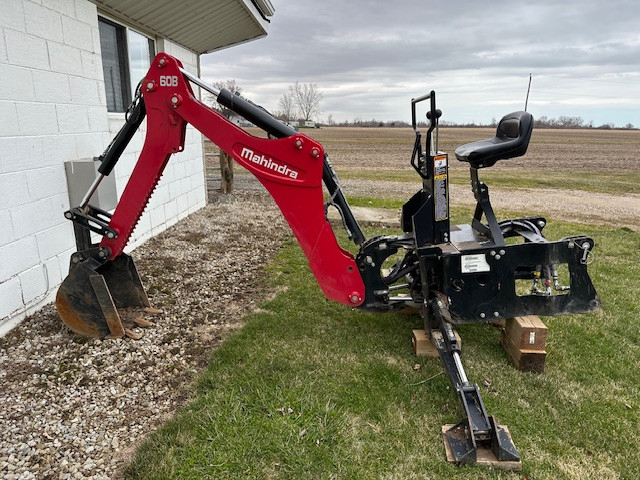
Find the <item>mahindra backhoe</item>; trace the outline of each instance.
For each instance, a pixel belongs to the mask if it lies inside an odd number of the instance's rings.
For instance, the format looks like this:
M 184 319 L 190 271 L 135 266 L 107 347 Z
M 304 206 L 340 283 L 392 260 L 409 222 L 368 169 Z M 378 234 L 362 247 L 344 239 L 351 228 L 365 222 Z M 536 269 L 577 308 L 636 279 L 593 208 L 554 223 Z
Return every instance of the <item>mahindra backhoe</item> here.
M 448 154 L 438 151 L 438 123 L 441 116 L 434 91 L 411 100 L 412 124 L 416 136 L 410 163 L 420 178 L 421 188 L 403 205 L 400 226 L 404 234 L 375 236 L 367 239 L 349 207 L 327 153 L 318 142 L 284 124 L 261 107 L 224 89 L 218 91 L 184 70 L 178 60 L 162 52 L 154 60 L 129 109 L 124 126 L 100 158 L 99 175 L 79 205 L 64 213 L 74 223 L 77 251 L 71 256 L 70 271 L 57 293 L 56 305 L 61 319 L 73 332 L 98 338 L 132 336 L 131 325 L 149 323 L 138 315 L 140 311 L 153 312 L 131 257 L 122 253 L 171 155 L 183 149 L 186 125 L 192 125 L 257 177 L 276 202 L 302 248 L 318 284 L 329 299 L 366 310 L 390 311 L 411 307 L 419 311 L 461 404 L 464 418 L 444 434 L 458 464 L 476 463 L 479 445 L 491 449 L 499 462 L 520 460 L 508 432 L 486 413 L 478 387 L 465 374 L 453 325 L 481 322 L 524 315 L 559 315 L 589 312 L 599 308 L 599 300 L 586 269 L 594 241 L 586 236 L 575 236 L 551 242 L 544 237 L 545 218 L 534 216 L 498 221 L 492 208 L 487 185 L 480 180 L 479 173 L 499 161 L 524 155 L 534 126 L 531 114 L 517 111 L 500 119 L 495 137 L 463 145 L 456 150 L 457 159 L 470 165 L 471 187 L 477 203 L 471 224 L 450 226 Z M 91 205 L 90 200 L 103 177 L 109 174 L 146 115 L 147 121 L 146 137 L 138 161 L 112 215 Z M 267 132 L 268 138 L 254 137 L 196 98 L 192 83 L 213 94 L 219 103 Z M 338 209 L 348 236 L 359 251 L 355 256 L 340 246 L 326 215 L 329 206 Z M 426 139 L 416 124 L 416 107 L 428 100 Z

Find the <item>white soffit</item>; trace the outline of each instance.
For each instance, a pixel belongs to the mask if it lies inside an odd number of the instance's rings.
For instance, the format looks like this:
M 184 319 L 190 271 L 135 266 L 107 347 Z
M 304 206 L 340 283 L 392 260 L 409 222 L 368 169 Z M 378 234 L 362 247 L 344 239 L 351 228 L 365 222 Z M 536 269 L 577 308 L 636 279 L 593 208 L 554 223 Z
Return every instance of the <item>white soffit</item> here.
M 92 0 L 104 13 L 131 23 L 157 35 L 166 38 L 200 54 L 220 49 L 259 38 L 267 35 L 269 19 L 275 12 L 271 0 Z

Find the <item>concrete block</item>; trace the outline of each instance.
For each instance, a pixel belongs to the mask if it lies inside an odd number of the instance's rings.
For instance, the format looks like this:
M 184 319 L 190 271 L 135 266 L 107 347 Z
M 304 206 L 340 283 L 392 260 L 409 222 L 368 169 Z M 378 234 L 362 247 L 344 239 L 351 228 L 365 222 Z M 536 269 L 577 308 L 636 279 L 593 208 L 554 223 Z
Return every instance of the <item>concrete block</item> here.
M 75 17 L 75 5 L 73 1 L 67 0 L 42 0 L 42 4 L 43 6 L 71 17 Z
M 91 2 L 87 0 L 75 0 L 75 11 L 76 19 L 83 22 L 87 23 L 91 25 L 97 25 L 97 9 L 95 5 Z
M 70 160 L 75 160 L 82 157 L 78 155 L 75 135 L 70 135 L 60 135 L 46 136 L 41 138 L 42 149 L 44 157 L 43 158 L 47 160 L 47 164 L 50 162 L 54 165 Z
M 73 135 L 75 140 L 78 154 L 78 158 L 93 158 L 102 154 L 106 146 L 103 142 L 103 136 L 99 133 L 88 133 L 84 134 Z
M 76 252 L 75 244 L 73 247 L 58 255 L 57 257 L 59 264 L 61 276 L 62 280 L 67 276 L 69 272 L 70 262 L 71 255 Z
M 177 199 L 178 214 L 181 215 L 189 209 L 189 204 L 188 199 L 186 195 L 182 196 L 179 196 Z
M 7 53 L 6 46 L 4 38 L 4 29 L 0 27 L 0 63 L 4 63 L 8 62 L 8 58 Z
M 44 153 L 41 139 L 36 137 L 28 137 L 0 137 L 0 173 L 6 173 L 21 172 L 32 169 L 51 165 L 50 159 Z
M 59 103 L 69 103 L 71 100 L 71 93 L 68 75 L 48 71 L 38 70 L 32 72 L 33 76 L 33 85 L 35 92 L 35 99 L 40 102 Z
M 6 101 L 0 101 L 0 131 L 5 136 L 18 135 L 20 132 L 18 122 L 17 110 L 15 103 Z
M 7 52 L 9 63 L 26 67 L 40 69 L 49 69 L 49 58 L 47 54 L 47 48 L 46 41 L 38 37 L 9 29 L 5 29 L 5 37 Z
M 182 194 L 184 194 L 191 191 L 191 182 L 189 178 L 181 178 L 180 181 Z
M 66 16 L 62 16 L 62 26 L 64 41 L 65 44 L 84 50 L 93 51 L 93 46 L 92 27 L 88 24 Z
M 23 306 L 20 281 L 18 277 L 14 277 L 3 281 L 0 278 L 0 319 L 4 319 L 19 310 Z
M 35 100 L 34 88 L 31 71 L 26 68 L 4 64 L 0 64 L 0 100 L 6 100 L 31 101 Z
M 26 32 L 38 37 L 59 42 L 63 42 L 63 35 L 61 15 L 56 11 L 28 1 L 24 3 L 24 8 L 26 28 Z
M 149 211 L 150 216 L 151 224 L 154 229 L 159 227 L 166 222 L 165 212 L 164 207 L 161 205 L 152 209 Z
M 136 241 L 140 238 L 144 237 L 144 235 L 151 231 L 152 226 L 151 225 L 151 218 L 148 213 L 144 213 L 141 217 L 133 232 L 133 237 Z
M 11 218 L 9 210 L 0 210 L 0 224 L 3 228 L 0 228 L 0 246 L 6 245 L 14 240 L 14 236 Z
M 77 76 L 82 75 L 82 70 L 81 51 L 77 48 L 64 44 L 51 41 L 47 41 L 47 45 L 48 49 L 51 66 L 50 65 L 51 70 Z
M 17 240 L 4 246 L 0 247 L 0 258 L 3 260 L 0 263 L 0 282 L 4 281 L 32 267 L 40 262 L 38 255 L 36 240 L 34 236 L 28 236 Z
M 63 219 L 63 223 L 59 223 L 53 227 L 39 232 L 35 236 L 36 246 L 39 257 L 45 261 L 56 258 L 70 249 L 74 249 L 75 243 L 72 224 L 71 222 Z M 67 262 L 70 260 L 68 255 L 65 260 Z
M 184 162 L 175 162 L 173 163 L 174 173 L 174 179 L 182 179 L 186 177 L 185 164 Z
M 57 257 L 53 257 L 48 260 L 44 262 L 45 273 L 46 273 L 49 289 L 56 288 L 61 283 L 63 278 L 61 272 L 59 259 Z
M 92 34 L 93 52 L 98 53 L 101 51 L 100 42 L 100 38 L 98 25 L 96 24 L 92 29 Z
M 205 183 L 205 177 L 203 173 L 196 173 L 190 177 L 191 183 L 191 189 L 193 190 L 197 190 L 204 187 Z
M 104 89 L 103 76 L 102 64 L 100 55 L 96 53 L 83 50 L 81 51 L 82 69 L 82 73 L 85 78 L 89 78 L 100 81 L 99 88 Z
M 98 85 L 99 85 L 97 81 L 93 79 L 88 79 L 80 77 L 73 77 L 68 77 L 71 90 L 71 99 L 72 103 L 88 105 L 99 105 Z
M 164 205 L 165 211 L 165 218 L 166 218 L 168 222 L 170 219 L 174 219 L 174 224 L 178 213 L 177 210 L 177 199 L 172 199 L 172 200 L 168 202 Z
M 87 108 L 90 128 L 91 132 L 100 132 L 100 134 L 108 131 L 108 116 L 106 105 L 99 105 L 95 106 L 91 106 Z M 97 82 L 95 86 L 98 86 Z
M 20 238 L 36 234 L 38 232 L 52 227 L 60 221 L 52 210 L 52 205 L 50 197 L 45 199 L 18 206 L 11 209 L 11 215 L 15 238 Z
M 25 31 L 25 18 L 23 5 L 23 1 L 12 0 L 2 1 L 2 13 L 0 16 L 0 27 L 6 27 L 15 30 Z
M 18 102 L 16 105 L 20 135 L 29 135 L 36 136 L 58 134 L 58 122 L 55 105 L 51 104 L 35 103 L 24 103 Z
M 181 194 L 181 187 L 179 182 L 170 182 L 168 185 L 168 198 L 169 200 L 173 199 L 177 199 Z
M 70 208 L 69 205 L 69 199 L 67 193 L 63 193 L 51 197 L 50 199 L 52 203 L 53 213 L 58 219 L 63 218 L 63 213 Z M 65 219 L 65 223 L 68 223 Z
M 0 205 L 5 209 L 11 209 L 14 207 L 25 204 L 29 201 L 27 193 L 28 191 L 28 186 L 25 173 L 21 172 L 16 172 L 12 173 L 6 173 L 0 174 Z
M 82 105 L 76 105 L 65 104 L 61 105 L 56 105 L 57 117 L 60 133 L 72 133 L 74 134 L 89 132 L 89 121 L 86 107 Z
M 42 264 L 39 264 L 19 274 L 19 277 L 22 289 L 22 294 L 23 302 L 27 305 L 46 293 L 48 289 L 48 278 Z
M 47 167 L 26 171 L 29 198 L 33 202 L 54 196 L 66 192 L 66 181 L 64 165 L 56 165 L 58 166 Z

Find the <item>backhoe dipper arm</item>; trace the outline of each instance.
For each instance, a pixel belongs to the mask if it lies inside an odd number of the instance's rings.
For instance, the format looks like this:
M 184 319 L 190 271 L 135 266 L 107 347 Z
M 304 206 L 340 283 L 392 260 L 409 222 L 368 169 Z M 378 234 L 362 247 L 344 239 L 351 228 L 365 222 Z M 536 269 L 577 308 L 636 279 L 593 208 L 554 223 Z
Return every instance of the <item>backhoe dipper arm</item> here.
M 365 286 L 353 256 L 339 246 L 325 213 L 322 185 L 325 157 L 323 148 L 319 143 L 279 122 L 259 107 L 224 90 L 219 94 L 219 102 L 242 113 L 272 135 L 283 138 L 265 139 L 252 136 L 197 99 L 185 78 L 180 61 L 162 52 L 154 60 L 142 84 L 142 96 L 147 114 L 147 130 L 144 145 L 136 165 L 108 225 L 118 234 L 114 239 L 104 237 L 99 245 L 110 249 L 109 259 L 113 260 L 122 253 L 161 176 L 171 154 L 183 151 L 186 123 L 192 125 L 256 176 L 274 198 L 297 239 L 322 290 L 328 298 L 352 306 L 360 306 L 365 298 Z

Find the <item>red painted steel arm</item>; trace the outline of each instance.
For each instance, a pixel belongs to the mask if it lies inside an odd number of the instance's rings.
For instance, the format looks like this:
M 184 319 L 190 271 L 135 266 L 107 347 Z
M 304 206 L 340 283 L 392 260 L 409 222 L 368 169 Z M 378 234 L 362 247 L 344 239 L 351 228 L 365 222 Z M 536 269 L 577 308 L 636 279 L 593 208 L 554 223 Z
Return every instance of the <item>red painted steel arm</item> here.
M 110 227 L 119 232 L 116 239 L 104 238 L 100 245 L 111 248 L 111 260 L 121 254 L 153 191 L 159 180 L 171 154 L 183 150 L 186 123 L 191 124 L 256 176 L 273 197 L 291 228 L 307 258 L 311 269 L 324 293 L 330 299 L 353 306 L 362 304 L 365 294 L 365 288 L 353 256 L 339 246 L 332 229 L 325 216 L 322 182 L 324 151 L 319 143 L 302 134 L 280 139 L 265 139 L 252 136 L 203 103 L 196 99 L 189 84 L 180 72 L 181 62 L 163 52 L 155 58 L 142 84 L 142 91 L 147 113 L 147 134 L 142 152 L 110 222 Z

